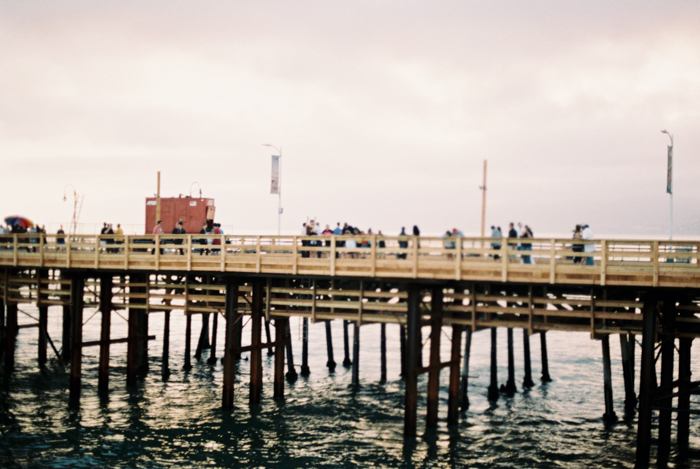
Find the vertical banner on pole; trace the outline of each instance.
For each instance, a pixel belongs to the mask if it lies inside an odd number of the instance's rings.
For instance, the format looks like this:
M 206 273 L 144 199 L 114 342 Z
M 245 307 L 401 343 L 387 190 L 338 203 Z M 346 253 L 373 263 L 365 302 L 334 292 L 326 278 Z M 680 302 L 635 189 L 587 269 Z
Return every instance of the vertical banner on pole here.
M 673 146 L 668 146 L 668 150 L 667 171 L 667 187 L 666 192 L 672 195 L 672 178 L 673 156 Z
M 279 155 L 272 155 L 271 181 L 271 194 L 279 194 Z

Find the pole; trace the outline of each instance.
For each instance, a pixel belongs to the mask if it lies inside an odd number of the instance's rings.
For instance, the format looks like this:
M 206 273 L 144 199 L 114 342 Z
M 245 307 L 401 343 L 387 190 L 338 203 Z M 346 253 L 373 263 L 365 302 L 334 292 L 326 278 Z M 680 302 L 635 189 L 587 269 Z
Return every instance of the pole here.
M 281 216 L 282 212 L 281 197 L 281 186 L 282 188 L 281 179 L 281 171 L 282 151 L 280 147 L 279 152 L 280 155 L 279 160 L 279 175 L 278 198 L 278 236 L 282 235 L 281 234 Z
M 486 188 L 487 172 L 487 160 L 484 160 L 483 177 L 483 184 L 480 188 L 482 191 L 482 207 L 481 230 L 481 237 L 484 238 L 485 236 L 485 224 L 486 202 L 486 192 L 487 186 Z
M 156 223 L 160 220 L 161 214 L 161 201 L 160 197 L 161 187 L 160 170 L 157 173 L 157 182 L 156 205 Z M 149 227 L 146 227 L 146 230 L 149 230 Z

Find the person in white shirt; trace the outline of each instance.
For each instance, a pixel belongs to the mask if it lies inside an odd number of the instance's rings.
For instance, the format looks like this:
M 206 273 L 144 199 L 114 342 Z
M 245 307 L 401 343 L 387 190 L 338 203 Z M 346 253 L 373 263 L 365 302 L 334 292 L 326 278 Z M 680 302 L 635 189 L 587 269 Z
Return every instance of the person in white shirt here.
M 590 241 L 594 239 L 592 231 L 589 226 L 586 224 L 582 226 L 583 230 L 581 236 L 582 239 Z M 584 252 L 589 253 L 595 253 L 596 247 L 594 243 L 589 243 L 584 245 Z M 594 261 L 593 257 L 585 257 L 585 265 L 594 265 Z

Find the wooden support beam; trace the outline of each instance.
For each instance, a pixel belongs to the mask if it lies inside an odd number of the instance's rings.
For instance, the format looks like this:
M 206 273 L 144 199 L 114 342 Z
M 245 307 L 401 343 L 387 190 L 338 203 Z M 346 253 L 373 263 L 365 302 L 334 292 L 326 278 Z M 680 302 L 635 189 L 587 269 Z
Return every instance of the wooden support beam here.
M 146 294 L 146 298 L 140 301 L 141 304 L 145 304 L 145 309 L 139 309 L 136 311 L 137 323 L 137 335 L 141 337 L 148 336 L 149 310 L 150 300 L 149 275 L 141 275 L 139 281 L 148 285 L 144 287 L 140 287 L 140 291 Z M 139 371 L 144 372 L 148 369 L 148 341 L 139 341 L 136 343 L 137 365 Z
M 613 399 L 612 376 L 610 354 L 609 335 L 601 335 L 602 352 L 604 373 L 604 390 L 605 412 L 603 416 L 603 419 L 606 424 L 610 424 L 616 421 L 617 417 L 614 411 Z
M 287 322 L 285 331 L 286 349 L 287 366 L 287 370 L 286 378 L 290 381 L 294 381 L 298 378 L 298 374 L 295 368 L 292 348 L 291 333 L 289 322 L 289 319 Z
M 507 328 L 507 341 L 508 363 L 508 379 L 505 386 L 505 391 L 507 395 L 512 396 L 517 392 L 517 388 L 515 382 L 514 348 L 513 337 L 513 328 Z
M 288 318 L 279 318 L 275 318 L 275 340 L 276 344 L 275 351 L 274 374 L 274 398 L 284 398 L 284 371 L 286 336 L 285 330 L 286 331 L 288 322 Z
M 170 319 L 171 311 L 164 311 L 163 338 L 162 352 L 161 367 L 161 376 L 165 379 L 170 375 L 169 362 L 170 338 Z
M 234 400 L 235 364 L 234 355 L 232 351 L 235 340 L 235 325 L 238 321 L 238 315 L 237 311 L 238 303 L 238 285 L 234 283 L 228 283 L 226 286 L 226 295 L 225 316 L 226 320 L 225 343 L 223 362 L 223 388 L 222 405 L 223 409 L 232 409 Z
M 670 389 L 673 385 L 675 342 L 674 333 L 675 329 L 676 309 L 676 302 L 674 297 L 666 297 L 663 302 L 661 324 L 664 333 L 661 344 L 661 380 L 660 385 L 663 390 Z M 664 395 L 654 403 L 663 409 L 659 411 L 659 417 L 658 424 L 659 428 L 658 435 L 658 464 L 661 468 L 666 466 L 670 456 L 671 444 L 671 436 L 672 412 L 668 409 L 672 407 L 672 397 Z
M 326 365 L 331 372 L 335 370 L 336 364 L 334 360 L 332 337 L 331 321 L 327 320 L 325 323 L 326 340 L 327 352 L 328 359 Z
M 15 363 L 15 357 L 16 339 L 18 328 L 18 305 L 15 303 L 7 303 L 6 323 L 5 332 L 5 348 L 4 367 L 5 373 L 10 373 L 14 371 Z
M 387 379 L 387 357 L 386 334 L 386 323 L 381 323 L 380 326 L 380 382 L 384 383 Z
M 490 384 L 488 388 L 488 400 L 493 401 L 497 400 L 499 396 L 498 380 L 497 375 L 497 328 L 493 327 L 490 328 L 491 332 L 491 354 L 490 356 L 491 360 L 490 371 Z
M 309 326 L 308 324 L 309 320 L 306 316 L 302 320 L 302 352 L 301 375 L 306 377 L 310 375 L 310 370 L 308 360 L 308 355 L 309 351 L 308 348 L 309 336 L 308 338 L 309 330 Z
M 109 275 L 104 275 L 100 277 L 100 300 L 101 322 L 101 333 L 100 337 L 101 341 L 100 350 L 98 380 L 98 390 L 104 392 L 108 391 L 109 387 L 109 369 L 110 347 L 111 314 L 112 310 L 112 292 L 113 278 Z
M 638 416 L 638 422 L 637 443 L 635 461 L 635 469 L 649 469 L 651 446 L 652 406 L 653 390 L 655 382 L 654 338 L 656 319 L 656 302 L 649 299 L 644 302 L 643 313 L 642 349 L 641 362 L 640 385 L 640 398 Z
M 407 374 L 407 365 L 406 342 L 406 328 L 403 324 L 399 324 L 400 357 L 401 362 L 400 367 L 400 375 L 403 379 Z
M 213 313 L 212 326 L 211 341 L 209 357 L 207 363 L 211 365 L 215 365 L 217 361 L 216 354 L 217 340 L 217 336 L 218 322 L 219 312 Z
M 191 360 L 191 347 L 192 325 L 192 314 L 186 313 L 185 343 L 183 370 L 188 371 L 192 369 Z
M 689 450 L 690 403 L 691 375 L 691 355 L 692 339 L 688 338 L 681 338 L 679 341 L 679 390 L 678 403 L 679 413 L 677 419 L 677 444 L 680 451 L 683 455 Z
M 47 358 L 47 335 L 48 313 L 48 306 L 45 302 L 47 298 L 46 294 L 42 292 L 42 281 L 48 281 L 48 272 L 45 270 L 39 270 L 37 273 L 37 303 L 39 315 L 38 332 L 38 363 L 40 367 L 46 366 Z M 43 246 L 40 246 L 40 249 L 43 253 Z
M 460 397 L 460 368 L 461 338 L 464 327 L 461 325 L 452 325 L 452 332 L 451 355 L 450 375 L 448 395 L 448 415 L 447 419 L 448 425 L 454 425 L 458 423 L 459 419 Z M 461 239 L 459 243 L 461 246 Z
M 62 310 L 62 358 L 64 363 L 70 362 L 71 352 L 71 344 L 70 340 L 71 332 L 71 314 L 70 299 L 68 304 L 63 305 Z M 61 290 L 72 291 L 70 283 L 61 283 Z M 61 279 L 67 279 L 68 277 L 65 271 L 61 271 Z M 70 245 L 66 248 L 70 251 Z
M 418 394 L 417 383 L 418 353 L 421 346 L 419 330 L 420 328 L 420 311 L 421 293 L 419 288 L 414 285 L 408 285 L 408 308 L 406 322 L 407 339 L 406 340 L 406 368 L 404 377 L 405 381 L 404 436 L 406 438 L 415 437 L 417 428 L 417 398 Z
M 262 394 L 263 379 L 261 344 L 261 334 L 263 314 L 263 285 L 261 281 L 255 281 L 252 286 L 253 290 L 253 294 L 251 312 L 251 347 L 252 347 L 250 359 L 250 404 L 254 405 L 260 403 Z
M 71 306 L 71 349 L 69 399 L 71 405 L 78 405 L 80 400 L 81 382 L 82 348 L 81 349 L 82 337 L 83 299 L 83 293 L 85 278 L 76 275 L 72 278 L 71 289 L 71 297 L 72 301 Z
M 344 349 L 344 355 L 343 366 L 348 367 L 352 365 L 352 361 L 350 360 L 349 353 L 349 338 L 348 327 L 349 321 L 344 319 L 343 322 L 343 327 Z
M 534 383 L 532 379 L 531 356 L 530 349 L 530 338 L 531 328 L 523 328 L 523 343 L 524 365 L 524 369 L 523 388 L 530 388 L 534 386 Z
M 156 340 L 155 334 L 150 336 L 138 336 L 116 339 L 103 340 L 83 342 L 80 345 L 82 348 L 107 345 L 123 343 L 135 343 L 143 341 Z
M 139 323 L 142 312 L 140 308 L 144 302 L 144 298 L 130 297 L 128 311 L 127 372 L 126 381 L 128 386 L 132 386 L 136 385 L 137 380 L 138 364 L 139 344 L 140 342 L 134 339 L 148 334 L 141 334 Z M 134 284 L 129 286 L 129 293 L 134 293 L 138 295 L 145 293 L 145 288 L 139 285 L 144 282 L 143 274 L 130 275 L 129 282 Z M 131 307 L 133 303 L 134 307 Z
M 48 306 L 42 305 L 38 307 L 39 314 L 38 333 L 38 363 L 40 367 L 46 366 L 47 358 L 47 335 L 48 313 Z
M 546 335 L 546 331 L 541 331 L 540 334 L 541 358 L 541 363 L 542 369 L 541 376 L 541 380 L 544 384 L 552 381 L 549 373 L 548 362 L 548 357 Z
M 468 326 L 465 330 L 466 334 L 464 352 L 464 358 L 461 375 L 460 390 L 460 406 L 461 410 L 466 410 L 469 408 L 468 389 L 469 367 L 472 332 L 471 328 Z
M 353 322 L 353 345 L 352 378 L 352 382 L 353 386 L 359 386 L 359 367 L 360 359 L 359 361 L 360 347 L 360 326 L 359 322 Z
M 637 403 L 637 398 L 634 389 L 634 373 L 635 351 L 635 342 L 633 334 L 619 334 L 620 342 L 621 354 L 625 392 L 625 398 L 624 402 L 625 408 L 625 413 L 629 415 L 633 413 Z
M 437 427 L 438 421 L 439 386 L 440 343 L 442 328 L 442 320 L 443 312 L 442 308 L 443 298 L 443 292 L 441 287 L 433 287 L 431 294 L 431 318 L 430 322 L 431 326 L 430 343 L 430 368 L 428 380 L 427 414 L 426 421 L 426 426 L 429 428 Z

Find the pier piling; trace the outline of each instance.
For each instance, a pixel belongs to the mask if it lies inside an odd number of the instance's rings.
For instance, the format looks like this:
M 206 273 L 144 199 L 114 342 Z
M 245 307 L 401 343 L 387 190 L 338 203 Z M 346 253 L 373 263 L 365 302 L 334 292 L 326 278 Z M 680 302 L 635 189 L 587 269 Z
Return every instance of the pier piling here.
M 386 335 L 386 323 L 381 323 L 380 328 L 380 380 L 382 383 L 386 382 L 387 376 L 387 358 Z
M 251 339 L 250 372 L 250 405 L 259 404 L 261 400 L 263 381 L 261 337 L 263 310 L 263 284 L 258 280 L 253 283 L 253 295 L 251 307 Z
M 679 387 L 678 406 L 679 412 L 677 418 L 677 444 L 681 453 L 686 453 L 689 447 L 690 404 L 691 382 L 691 356 L 692 338 L 679 338 Z
M 490 328 L 491 334 L 491 344 L 490 367 L 490 384 L 488 388 L 488 400 L 493 401 L 497 400 L 499 396 L 498 380 L 497 375 L 497 328 L 492 327 Z
M 608 425 L 617 419 L 613 406 L 613 399 L 612 376 L 610 355 L 609 336 L 608 334 L 603 334 L 601 338 L 603 360 L 604 376 L 604 389 L 605 411 L 603 419 Z
M 660 407 L 658 423 L 658 458 L 660 466 L 665 466 L 669 458 L 671 446 L 672 404 L 675 344 L 674 338 L 676 309 L 675 300 L 666 297 L 663 302 L 662 315 L 661 322 L 662 326 L 661 343 L 661 380 L 660 387 L 657 391 L 659 396 L 655 403 Z
M 163 339 L 161 367 L 161 374 L 163 378 L 165 378 L 170 375 L 169 362 L 170 336 L 170 321 L 171 311 L 165 311 L 164 316 Z
M 352 363 L 349 357 L 350 354 L 349 349 L 349 336 L 348 325 L 349 321 L 343 319 L 343 327 L 344 349 L 344 355 L 343 366 L 347 368 L 352 365 Z
M 546 337 L 546 331 L 540 331 L 541 356 L 542 371 L 541 380 L 544 383 L 551 382 L 552 380 L 549 373 L 548 362 L 547 344 Z
M 470 354 L 472 335 L 471 327 L 467 327 L 465 333 L 464 359 L 462 367 L 460 387 L 460 406 L 461 410 L 467 410 L 470 406 L 468 395 L 469 367 Z
M 288 318 L 275 318 L 275 340 L 276 344 L 275 349 L 274 374 L 274 398 L 284 398 L 284 375 L 285 353 L 286 334 Z
M 112 294 L 113 278 L 109 275 L 104 275 L 100 277 L 100 300 L 101 322 L 100 347 L 98 383 L 98 390 L 102 392 L 108 391 L 109 387 L 109 370 L 110 348 L 111 324 L 112 300 Z
M 327 320 L 325 323 L 326 340 L 327 352 L 328 359 L 326 365 L 330 371 L 334 371 L 336 366 L 336 362 L 334 360 L 332 336 L 331 321 Z
M 406 322 L 406 370 L 404 378 L 405 382 L 404 437 L 409 438 L 416 436 L 417 424 L 417 397 L 418 393 L 417 384 L 418 358 L 419 356 L 418 351 L 421 347 L 419 331 L 420 327 L 420 290 L 415 285 L 408 285 L 408 300 Z
M 233 409 L 235 373 L 234 346 L 235 325 L 238 321 L 238 315 L 237 311 L 238 303 L 238 285 L 234 283 L 226 283 L 225 314 L 226 323 L 225 328 L 225 344 L 223 362 L 223 386 L 222 409 Z
M 353 345 L 352 378 L 352 382 L 353 386 L 359 386 L 359 367 L 360 359 L 359 361 L 360 347 L 360 327 L 358 322 L 353 322 Z
M 183 370 L 188 371 L 192 369 L 191 360 L 191 346 L 192 324 L 192 313 L 186 312 L 185 344 Z
M 523 343 L 524 365 L 524 369 L 523 388 L 530 388 L 534 386 L 534 383 L 532 379 L 531 358 L 530 347 L 530 334 L 527 328 L 523 328 Z
M 517 392 L 517 388 L 515 382 L 515 374 L 514 355 L 513 332 L 513 328 L 507 328 L 507 340 L 508 362 L 508 379 L 505 388 L 505 393 L 509 396 L 513 396 Z
M 217 361 L 216 352 L 217 342 L 217 338 L 218 320 L 219 312 L 216 312 L 211 315 L 213 316 L 212 321 L 212 330 L 209 357 L 207 361 L 208 365 L 215 365 Z
M 294 360 L 292 347 L 291 334 L 289 319 L 287 319 L 284 334 L 286 346 L 287 372 L 285 376 L 290 381 L 294 381 L 298 378 L 298 374 L 295 368 L 294 364 Z
M 6 308 L 5 347 L 4 368 L 6 373 L 10 373 L 14 371 L 15 361 L 16 338 L 18 329 L 18 306 L 16 303 L 8 302 Z
M 84 278 L 76 275 L 72 277 L 71 290 L 71 349 L 69 399 L 71 405 L 78 405 L 80 400 L 81 385 L 82 343 L 83 296 L 84 282 Z
M 442 318 L 443 312 L 442 308 L 443 298 L 443 293 L 442 288 L 434 287 L 431 293 L 431 315 L 430 324 L 431 328 L 430 337 L 430 350 L 428 380 L 427 412 L 426 425 L 430 429 L 438 426 L 438 419 L 439 387 L 440 363 L 440 344 L 442 325 Z
M 654 338 L 657 305 L 655 301 L 648 299 L 644 303 L 643 312 L 642 347 L 640 381 L 640 395 L 638 419 L 637 443 L 635 461 L 635 469 L 645 469 L 649 467 L 651 446 L 652 408 L 653 386 L 655 379 L 655 362 L 654 351 L 655 347 Z
M 308 360 L 308 322 L 308 318 L 304 317 L 302 321 L 302 360 L 300 372 L 301 376 L 306 377 L 310 375 L 310 370 Z
M 459 421 L 460 395 L 460 365 L 461 339 L 463 326 L 456 324 L 452 326 L 452 341 L 451 345 L 450 372 L 448 394 L 448 415 L 447 419 L 448 425 L 456 425 Z
M 637 399 L 634 388 L 634 372 L 635 350 L 635 343 L 634 334 L 619 334 L 622 361 L 623 375 L 625 390 L 625 398 L 624 402 L 625 408 L 625 413 L 630 415 L 633 413 L 637 403 Z

